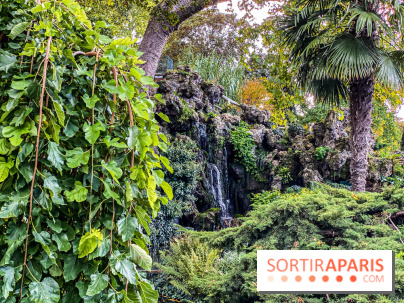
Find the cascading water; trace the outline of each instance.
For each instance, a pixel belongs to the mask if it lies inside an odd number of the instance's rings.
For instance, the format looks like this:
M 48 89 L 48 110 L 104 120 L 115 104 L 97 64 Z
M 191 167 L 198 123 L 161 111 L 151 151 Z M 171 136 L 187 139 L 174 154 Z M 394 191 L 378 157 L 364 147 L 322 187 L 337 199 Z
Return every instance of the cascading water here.
M 230 199 L 223 199 L 223 191 L 222 180 L 220 171 L 216 165 L 208 162 L 209 182 L 211 191 L 217 204 L 220 208 L 221 214 L 221 220 L 224 226 L 229 225 L 228 223 L 232 219 L 230 211 Z
M 199 142 L 198 142 L 201 148 L 206 151 L 208 150 L 208 137 L 207 133 L 206 124 L 202 124 L 198 122 L 196 122 L 195 125 L 197 132 L 197 137 Z

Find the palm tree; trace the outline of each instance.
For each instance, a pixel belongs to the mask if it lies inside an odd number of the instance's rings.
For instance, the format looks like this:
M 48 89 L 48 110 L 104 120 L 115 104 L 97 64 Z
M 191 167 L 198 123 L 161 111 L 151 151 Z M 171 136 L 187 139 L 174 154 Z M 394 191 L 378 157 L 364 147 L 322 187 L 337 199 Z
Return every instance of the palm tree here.
M 404 53 L 399 47 L 399 42 L 403 39 L 401 26 L 404 20 L 404 7 L 399 0 L 388 1 L 382 0 L 364 0 L 350 1 L 328 0 L 298 0 L 294 4 L 294 8 L 287 10 L 281 21 L 284 42 L 291 50 L 291 59 L 299 68 L 297 77 L 299 84 L 312 94 L 317 100 L 338 105 L 341 99 L 350 100 L 350 141 L 352 156 L 350 165 L 352 189 L 359 192 L 365 190 L 368 165 L 368 154 L 371 135 L 372 111 L 372 103 L 375 81 L 392 88 L 402 88 Z

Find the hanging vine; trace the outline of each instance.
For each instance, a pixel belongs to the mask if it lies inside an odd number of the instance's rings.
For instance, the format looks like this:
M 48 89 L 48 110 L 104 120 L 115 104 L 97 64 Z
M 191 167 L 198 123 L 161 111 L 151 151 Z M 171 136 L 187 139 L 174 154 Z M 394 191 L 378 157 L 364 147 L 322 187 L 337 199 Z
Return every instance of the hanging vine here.
M 168 159 L 159 155 L 157 150 L 167 151 L 167 139 L 159 130 L 153 111 L 155 102 L 164 102 L 159 94 L 149 98 L 148 88 L 157 86 L 139 67 L 141 53 L 133 47 L 134 43 L 130 38 L 112 40 L 99 32 L 108 26 L 103 22 L 90 23 L 80 5 L 72 0 L 43 0 L 38 2 L 18 0 L 3 0 L 0 5 L 0 232 L 0 302 L 157 302 L 158 294 L 138 269 L 150 270 L 153 265 L 148 250 L 151 217 L 157 217 L 161 203 L 166 204 L 173 194 L 170 186 L 164 179 L 163 166 L 172 172 Z

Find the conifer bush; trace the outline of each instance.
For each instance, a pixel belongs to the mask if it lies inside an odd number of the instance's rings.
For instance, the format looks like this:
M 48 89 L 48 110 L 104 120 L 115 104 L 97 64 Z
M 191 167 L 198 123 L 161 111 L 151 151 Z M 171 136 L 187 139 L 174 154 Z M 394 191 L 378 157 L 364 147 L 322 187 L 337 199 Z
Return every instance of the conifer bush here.
M 172 195 L 171 187 L 164 180 L 163 166 L 172 171 L 167 159 L 158 155 L 157 150 L 167 150 L 166 137 L 160 133 L 153 112 L 154 102 L 164 102 L 159 95 L 149 98 L 148 87 L 157 85 L 138 66 L 141 53 L 131 46 L 135 42 L 128 38 L 113 40 L 101 34 L 100 30 L 108 26 L 103 22 L 91 23 L 79 5 L 73 0 L 44 0 L 40 1 L 2 0 L 0 6 L 0 246 L 0 302 L 66 302 L 157 302 L 158 294 L 138 269 L 151 270 L 152 261 L 148 254 L 149 232 L 148 224 Z
M 188 238 L 199 243 L 205 243 L 207 251 L 219 250 L 224 252 L 221 257 L 217 256 L 213 267 L 205 273 L 205 279 L 209 286 L 204 288 L 197 282 L 199 278 L 191 276 L 180 287 L 184 287 L 196 297 L 204 298 L 211 303 L 240 303 L 259 302 L 272 303 L 297 302 L 318 303 L 326 301 L 325 295 L 262 295 L 257 292 L 256 283 L 257 250 L 392 250 L 396 253 L 395 266 L 395 283 L 396 293 L 392 295 L 329 295 L 327 302 L 337 303 L 356 302 L 402 302 L 404 290 L 404 247 L 401 234 L 393 227 L 402 228 L 404 218 L 397 214 L 403 210 L 404 189 L 387 188 L 381 193 L 367 193 L 353 194 L 350 190 L 333 188 L 327 185 L 322 185 L 311 190 L 304 189 L 300 193 L 288 194 L 280 194 L 276 192 L 266 192 L 252 196 L 253 208 L 243 220 L 243 224 L 238 227 L 224 229 L 218 232 L 188 232 Z M 175 277 L 181 272 L 180 267 L 171 261 L 185 256 L 179 254 L 178 247 L 174 244 L 169 254 L 170 258 L 162 268 L 166 274 Z M 228 254 L 234 256 L 229 261 Z

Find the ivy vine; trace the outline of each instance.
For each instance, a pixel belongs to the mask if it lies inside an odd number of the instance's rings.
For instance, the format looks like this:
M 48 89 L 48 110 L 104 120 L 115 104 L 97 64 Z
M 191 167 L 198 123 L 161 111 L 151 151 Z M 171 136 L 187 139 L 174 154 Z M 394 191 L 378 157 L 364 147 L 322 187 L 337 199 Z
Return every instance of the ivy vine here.
M 141 53 L 133 48 L 134 42 L 129 38 L 113 40 L 99 32 L 108 26 L 103 22 L 90 23 L 80 5 L 72 0 L 44 0 L 35 2 L 22 0 L 3 0 L 0 5 L 0 253 L 0 302 L 157 302 L 158 294 L 138 269 L 151 270 L 152 262 L 147 249 L 149 242 L 149 223 L 159 212 L 161 203 L 166 204 L 173 195 L 170 185 L 164 179 L 163 167 L 172 172 L 168 159 L 158 155 L 157 150 L 167 151 L 167 138 L 160 132 L 152 110 L 156 102 L 164 102 L 159 94 L 152 97 L 148 90 L 156 85 L 139 67 Z

